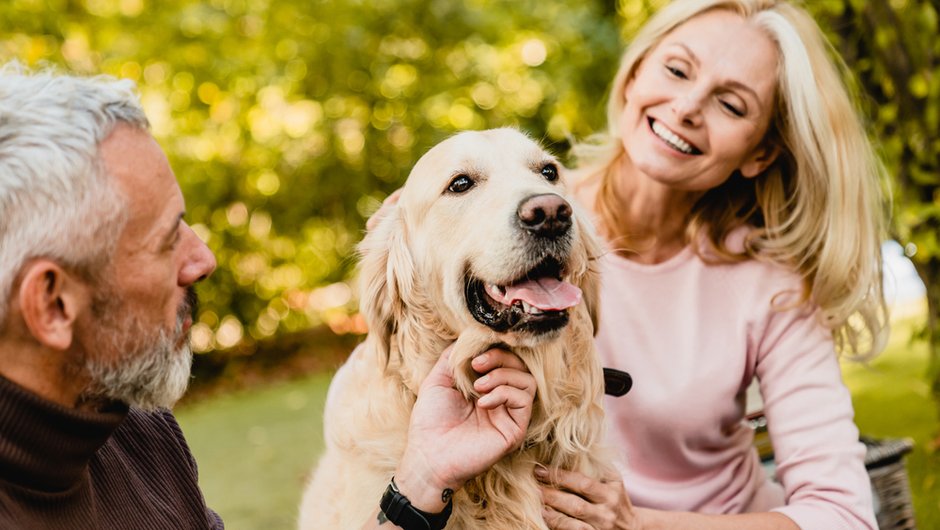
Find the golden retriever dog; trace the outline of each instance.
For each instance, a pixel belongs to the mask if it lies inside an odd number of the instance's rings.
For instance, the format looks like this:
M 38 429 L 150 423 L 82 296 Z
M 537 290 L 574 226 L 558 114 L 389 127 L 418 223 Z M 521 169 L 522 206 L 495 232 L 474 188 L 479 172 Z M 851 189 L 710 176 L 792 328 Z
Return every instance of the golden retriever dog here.
M 593 348 L 594 313 L 599 282 L 592 261 L 600 252 L 587 221 L 567 199 L 561 165 L 528 137 L 511 128 L 457 134 L 434 147 L 416 163 L 395 204 L 361 242 L 361 305 L 370 333 L 332 380 L 324 416 L 325 450 L 301 501 L 300 528 L 344 530 L 360 528 L 373 513 L 403 454 L 410 416 L 418 388 L 442 351 L 455 340 L 451 358 L 457 388 L 471 399 L 477 397 L 472 385 L 476 375 L 469 365 L 472 358 L 495 344 L 511 350 L 521 358 L 538 383 L 533 412 L 523 445 L 455 493 L 447 530 L 544 530 L 539 489 L 532 470 L 536 463 L 576 470 L 598 478 L 611 472 L 603 448 L 603 370 Z

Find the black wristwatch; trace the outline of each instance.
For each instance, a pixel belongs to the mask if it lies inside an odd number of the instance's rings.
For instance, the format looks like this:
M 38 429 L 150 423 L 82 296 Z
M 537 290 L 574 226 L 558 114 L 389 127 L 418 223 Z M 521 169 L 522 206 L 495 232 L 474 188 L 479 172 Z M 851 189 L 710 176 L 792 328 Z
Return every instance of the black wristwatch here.
M 380 508 L 388 520 L 405 530 L 443 530 L 452 512 L 453 503 L 450 497 L 451 491 L 446 489 L 442 497 L 447 501 L 443 512 L 435 514 L 428 513 L 415 508 L 407 498 L 401 494 L 392 476 L 392 478 L 380 502 Z

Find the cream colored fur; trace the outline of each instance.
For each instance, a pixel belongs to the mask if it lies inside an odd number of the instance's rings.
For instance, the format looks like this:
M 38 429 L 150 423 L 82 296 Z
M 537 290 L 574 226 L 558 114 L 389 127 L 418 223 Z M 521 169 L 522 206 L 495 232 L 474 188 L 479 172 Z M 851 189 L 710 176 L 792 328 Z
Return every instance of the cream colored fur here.
M 538 384 L 534 409 L 524 445 L 455 493 L 453 512 L 446 529 L 544 530 L 540 498 L 532 467 L 537 463 L 579 470 L 596 478 L 611 474 L 602 445 L 602 370 L 592 344 L 598 281 L 592 260 L 599 254 L 590 228 L 576 208 L 566 278 L 583 289 L 583 303 L 572 309 L 567 327 L 543 336 L 519 333 L 497 333 L 475 321 L 466 306 L 463 280 L 468 269 L 478 278 L 498 284 L 507 283 L 528 271 L 521 232 L 513 220 L 521 200 L 542 193 L 566 194 L 563 179 L 551 184 L 540 173 L 540 167 L 554 159 L 517 130 L 497 130 L 461 133 L 439 144 L 418 161 L 403 189 L 399 202 L 361 242 L 361 304 L 371 332 L 331 382 L 324 418 L 326 449 L 303 496 L 300 518 L 301 529 L 348 530 L 360 528 L 372 514 L 403 453 L 410 414 L 420 384 L 444 348 L 456 339 L 452 360 L 457 388 L 473 398 L 471 359 L 495 343 L 507 346 L 523 360 Z M 449 182 L 460 173 L 475 178 L 475 187 L 461 195 L 446 192 Z

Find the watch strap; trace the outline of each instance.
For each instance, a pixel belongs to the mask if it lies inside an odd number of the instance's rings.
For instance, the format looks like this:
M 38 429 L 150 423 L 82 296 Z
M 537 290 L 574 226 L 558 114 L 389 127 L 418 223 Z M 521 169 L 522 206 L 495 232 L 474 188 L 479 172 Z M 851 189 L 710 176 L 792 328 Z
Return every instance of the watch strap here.
M 453 506 L 452 500 L 449 499 L 443 511 L 439 513 L 433 514 L 415 508 L 407 498 L 401 494 L 392 477 L 390 482 L 380 501 L 380 508 L 388 520 L 405 530 L 443 530 L 451 514 Z

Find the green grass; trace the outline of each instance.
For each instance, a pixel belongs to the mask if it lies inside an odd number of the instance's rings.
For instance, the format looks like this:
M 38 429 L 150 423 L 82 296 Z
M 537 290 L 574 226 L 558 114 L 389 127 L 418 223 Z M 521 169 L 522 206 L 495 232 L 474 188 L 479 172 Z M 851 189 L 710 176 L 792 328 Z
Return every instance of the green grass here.
M 322 448 L 322 409 L 330 374 L 320 374 L 293 382 L 280 384 L 261 390 L 245 391 L 210 399 L 179 409 L 177 415 L 200 466 L 201 484 L 209 505 L 221 514 L 229 530 L 269 530 L 294 528 L 297 509 L 305 478 Z M 859 427 L 863 434 L 878 437 L 911 437 L 917 445 L 906 459 L 913 494 L 918 525 L 921 530 L 940 529 L 940 453 L 931 453 L 926 446 L 937 432 L 936 408 L 930 399 L 925 377 L 927 351 L 924 342 L 910 344 L 908 338 L 914 323 L 907 321 L 896 326 L 891 344 L 885 353 L 868 366 L 846 363 L 844 367 L 845 379 L 853 394 Z
M 909 338 L 916 322 L 908 320 L 895 324 L 891 341 L 886 351 L 868 366 L 845 362 L 843 367 L 846 383 L 852 392 L 856 413 L 856 421 L 861 432 L 867 436 L 894 438 L 901 437 L 914 439 L 915 448 L 905 459 L 914 502 L 915 516 L 920 530 L 940 529 L 940 452 L 933 452 L 928 445 L 937 435 L 937 407 L 929 397 L 929 389 L 925 376 L 927 364 L 927 347 L 924 341 L 911 342 Z
M 297 508 L 306 477 L 322 448 L 322 411 L 330 374 L 321 374 L 292 382 L 279 384 L 262 390 L 244 391 L 203 401 L 177 410 L 176 414 L 199 465 L 201 486 L 209 505 L 222 516 L 228 530 L 262 530 L 291 529 L 296 526 Z

